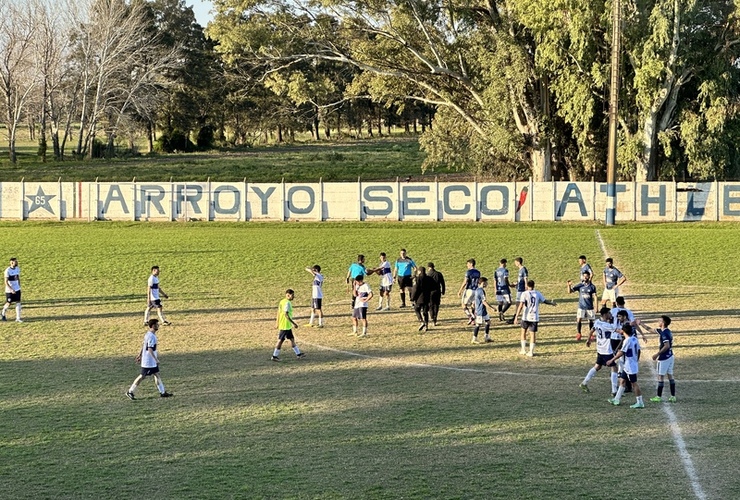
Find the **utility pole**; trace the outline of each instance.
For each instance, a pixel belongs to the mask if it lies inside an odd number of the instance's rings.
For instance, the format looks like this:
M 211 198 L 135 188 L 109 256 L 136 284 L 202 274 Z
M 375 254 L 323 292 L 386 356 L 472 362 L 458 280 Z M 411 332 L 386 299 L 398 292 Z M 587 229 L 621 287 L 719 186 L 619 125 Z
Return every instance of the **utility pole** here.
M 613 0 L 612 21 L 613 25 L 612 34 L 610 103 L 609 108 L 609 132 L 607 178 L 607 198 L 605 222 L 607 226 L 615 226 L 616 212 L 616 185 L 617 151 L 618 105 L 620 82 L 620 46 L 621 24 L 621 0 Z

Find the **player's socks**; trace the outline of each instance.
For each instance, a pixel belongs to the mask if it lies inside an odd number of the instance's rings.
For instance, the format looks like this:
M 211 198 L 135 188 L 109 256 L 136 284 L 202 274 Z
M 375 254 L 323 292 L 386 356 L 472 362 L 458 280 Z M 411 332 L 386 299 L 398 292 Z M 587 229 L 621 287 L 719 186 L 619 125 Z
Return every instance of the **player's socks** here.
M 486 323 L 484 331 L 486 338 L 489 338 L 490 327 L 490 323 Z
M 273 357 L 279 357 L 280 353 L 280 349 L 274 349 L 273 353 Z
M 520 341 L 521 345 L 521 350 L 525 352 L 526 352 L 527 344 L 526 340 L 522 340 Z
M 596 369 L 592 367 L 587 374 L 583 382 L 584 385 L 587 385 L 590 380 L 596 375 L 597 371 Z
M 502 305 L 504 306 L 503 307 L 501 311 L 501 314 L 503 314 L 510 308 L 511 304 L 510 303 L 506 303 Z
M 133 394 L 137 387 L 137 385 L 136 384 L 132 384 L 128 391 L 129 393 Z
M 357 326 L 353 326 L 353 333 L 356 334 L 357 332 Z
M 406 303 L 406 296 L 404 292 L 401 292 L 400 295 L 401 303 L 401 307 L 405 307 Z
M 16 320 L 20 320 L 21 318 L 21 303 L 17 303 L 16 306 Z
M 480 329 L 479 325 L 476 325 L 474 328 L 473 334 L 474 338 L 478 338 L 477 337 L 479 333 Z
M 580 335 L 582 331 L 582 324 L 581 322 L 577 322 L 577 333 Z
M 530 343 L 529 348 L 529 354 L 532 355 L 534 354 L 535 347 L 535 343 Z
M 669 383 L 671 396 L 675 397 L 675 382 L 674 380 L 670 380 Z
M 296 346 L 292 348 L 292 349 L 296 355 L 300 355 L 301 352 L 298 346 Z
M 662 382 L 658 382 L 657 389 L 657 396 L 660 397 L 661 397 L 663 392 L 664 386 L 664 382 L 660 381 Z
M 595 321 L 589 321 L 589 332 L 592 328 L 593 330 L 594 322 Z
M 166 392 L 165 389 L 163 381 L 160 379 L 158 383 L 156 384 L 160 394 L 164 394 Z
M 367 335 L 367 327 L 363 327 L 362 331 L 362 335 L 365 336 Z
M 611 375 L 612 393 L 616 393 L 618 390 L 618 374 L 614 372 L 611 372 Z
M 312 312 L 309 321 L 309 325 L 312 326 L 315 318 L 315 314 L 316 313 Z
M 625 387 L 624 386 L 620 386 L 618 390 L 614 399 L 618 402 L 622 400 L 621 399 L 625 391 Z

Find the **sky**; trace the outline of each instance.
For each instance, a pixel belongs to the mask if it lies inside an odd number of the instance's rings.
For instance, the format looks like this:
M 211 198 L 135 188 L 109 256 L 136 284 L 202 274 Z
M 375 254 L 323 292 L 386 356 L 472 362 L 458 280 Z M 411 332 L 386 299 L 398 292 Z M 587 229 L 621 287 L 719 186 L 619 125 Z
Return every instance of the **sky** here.
M 210 0 L 185 0 L 185 4 L 192 6 L 196 19 L 201 26 L 206 27 L 209 21 L 212 20 L 212 16 L 209 12 L 212 8 L 212 4 Z

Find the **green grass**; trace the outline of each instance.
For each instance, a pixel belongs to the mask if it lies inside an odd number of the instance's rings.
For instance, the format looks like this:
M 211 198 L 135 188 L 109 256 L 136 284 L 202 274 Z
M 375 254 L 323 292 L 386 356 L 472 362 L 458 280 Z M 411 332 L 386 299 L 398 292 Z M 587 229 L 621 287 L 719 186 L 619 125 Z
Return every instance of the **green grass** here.
M 740 235 L 738 224 L 692 225 L 626 225 L 609 228 L 588 224 L 438 224 L 38 223 L 0 223 L 6 256 L 17 255 L 21 264 L 26 323 L 0 323 L 0 498 L 602 498 L 693 498 L 665 413 L 653 402 L 643 412 L 607 405 L 608 379 L 602 371 L 592 383 L 592 393 L 583 395 L 577 387 L 596 355 L 574 340 L 575 297 L 567 295 L 565 281 L 577 274 L 577 256 L 584 252 L 598 271 L 603 260 L 596 229 L 617 265 L 627 276 L 628 305 L 649 321 L 666 312 L 674 318 L 679 403 L 672 406 L 700 483 L 708 498 L 740 497 L 740 479 L 733 472 L 737 448 L 738 335 L 734 320 L 740 307 L 737 286 L 731 276 Z M 422 336 L 409 309 L 369 314 L 370 338 L 350 337 L 344 275 L 357 253 L 365 253 L 371 266 L 380 250 L 394 257 L 402 245 L 418 263 L 433 260 L 449 282 L 439 327 Z M 499 259 L 522 255 L 540 289 L 560 306 L 544 309 L 536 358 L 519 357 L 518 330 L 495 323 L 493 345 L 472 345 L 455 296 L 468 258 L 475 256 L 484 275 L 490 276 Z M 133 360 L 144 332 L 141 325 L 148 268 L 160 264 L 162 286 L 171 296 L 164 306 L 174 325 L 160 330 L 162 377 L 175 398 L 160 400 L 150 379 L 142 384 L 133 403 L 122 395 L 138 372 Z M 298 324 L 307 322 L 311 277 L 302 269 L 317 262 L 325 272 L 327 329 L 300 328 L 296 333 L 307 358 L 298 362 L 286 348 L 281 364 L 268 361 L 275 340 L 274 311 L 285 287 L 295 287 Z M 655 393 L 647 356 L 658 348 L 653 336 L 644 351 L 640 377 L 647 398 Z
M 162 181 L 172 179 L 180 181 L 204 181 L 208 179 L 224 182 L 247 180 L 251 182 L 277 182 L 284 178 L 286 182 L 316 182 L 321 178 L 325 181 L 353 181 L 360 177 L 366 180 L 393 180 L 397 177 L 405 178 L 410 175 L 417 179 L 422 176 L 421 165 L 424 157 L 415 138 L 385 138 L 385 139 L 330 143 L 310 143 L 194 153 L 145 156 L 126 159 L 76 161 L 69 158 L 62 162 L 50 160 L 42 164 L 36 156 L 36 148 L 31 145 L 18 147 L 19 159 L 15 165 L 11 164 L 5 152 L 0 158 L 0 181 L 56 181 L 60 178 L 66 181 L 93 181 L 97 178 L 107 181 L 129 181 L 134 178 L 141 181 Z M 455 174 L 449 170 L 435 173 L 429 172 L 427 176 Z

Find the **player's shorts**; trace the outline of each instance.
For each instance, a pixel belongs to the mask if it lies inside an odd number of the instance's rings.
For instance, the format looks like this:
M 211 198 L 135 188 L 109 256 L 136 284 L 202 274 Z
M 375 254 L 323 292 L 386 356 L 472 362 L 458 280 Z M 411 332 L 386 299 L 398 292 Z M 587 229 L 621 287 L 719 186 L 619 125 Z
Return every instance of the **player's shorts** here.
M 526 331 L 530 331 L 536 333 L 538 330 L 538 322 L 532 322 L 524 320 L 522 320 L 521 325 L 522 329 Z
M 585 318 L 591 320 L 591 321 L 595 320 L 595 313 L 593 309 L 589 310 L 578 308 L 577 313 L 577 319 L 581 319 Z
M 475 319 L 475 324 L 478 325 L 482 325 L 485 323 L 490 321 L 490 315 L 486 314 L 482 316 L 476 316 Z
M 149 368 L 142 367 L 141 370 L 141 374 L 144 378 L 145 377 L 157 374 L 160 370 L 158 366 L 157 367 Z
M 496 298 L 497 302 L 502 303 L 511 304 L 511 294 L 509 293 L 503 292 L 499 293 L 499 291 L 497 291 Z
M 470 289 L 465 289 L 462 296 L 462 305 L 465 306 L 469 306 L 473 304 L 474 302 L 474 290 Z
M 392 283 L 391 285 L 385 286 L 381 285 L 379 290 L 381 295 L 387 295 L 391 293 L 392 287 Z
M 294 340 L 294 336 L 291 328 L 288 330 L 279 330 L 278 335 L 279 340 Z
M 637 374 L 629 374 L 623 371 L 619 373 L 619 378 L 621 378 L 627 380 L 631 383 L 636 383 L 637 381 Z
M 662 376 L 667 375 L 673 375 L 674 357 L 675 356 L 671 356 L 671 357 L 665 360 L 657 360 L 657 373 Z
M 323 309 L 322 308 L 322 298 L 313 298 L 312 301 L 312 309 L 319 310 Z
M 410 276 L 397 276 L 397 282 L 400 288 L 409 288 L 413 287 L 412 276 L 408 275 Z
M 363 320 L 367 318 L 367 307 L 357 307 L 352 310 L 354 311 L 353 312 L 352 317 L 355 319 L 363 319 Z
M 608 366 L 606 362 L 610 360 L 614 357 L 613 356 L 612 354 L 598 354 L 597 352 L 597 356 L 595 364 L 602 366 Z
M 21 302 L 21 292 L 20 290 L 18 291 L 4 294 L 6 295 L 6 301 L 7 303 L 11 303 L 15 302 L 17 303 Z
M 156 308 L 160 308 L 162 307 L 161 303 L 161 299 L 157 299 L 149 303 L 149 307 Z
M 602 294 L 602 301 L 611 301 L 612 303 L 616 303 L 616 299 L 619 295 L 619 291 L 617 287 L 614 288 L 610 290 L 606 289 L 605 288 Z

